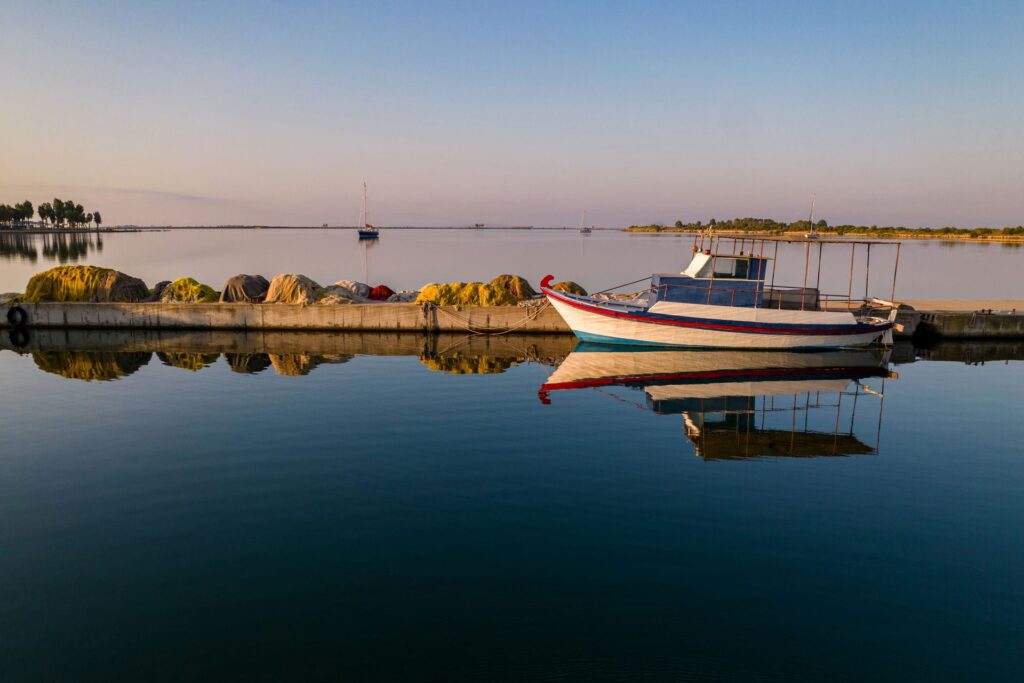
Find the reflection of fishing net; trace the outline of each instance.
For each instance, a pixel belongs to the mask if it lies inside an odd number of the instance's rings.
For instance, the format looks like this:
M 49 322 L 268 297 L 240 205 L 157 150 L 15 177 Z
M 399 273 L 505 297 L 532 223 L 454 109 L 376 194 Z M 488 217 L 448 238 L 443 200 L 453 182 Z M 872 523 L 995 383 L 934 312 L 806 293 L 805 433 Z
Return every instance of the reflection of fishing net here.
M 192 371 L 198 371 L 214 363 L 219 357 L 219 353 L 178 353 L 158 352 L 157 355 L 163 364 L 170 366 Z
M 255 374 L 261 372 L 271 366 L 271 359 L 267 354 L 257 353 L 225 353 L 225 358 L 229 366 L 233 372 L 248 374 Z
M 98 380 L 112 380 L 130 375 L 148 363 L 151 357 L 151 352 L 103 352 L 81 351 L 48 351 L 38 350 L 32 352 L 33 359 L 41 370 L 67 378 L 87 381 Z
M 343 354 L 320 355 L 304 354 L 270 354 L 269 359 L 277 374 L 284 376 L 301 376 L 306 375 L 319 365 L 326 363 L 345 363 L 354 356 Z
M 452 355 L 440 356 L 428 356 L 420 355 L 420 361 L 430 369 L 451 374 L 496 374 L 501 373 L 520 362 L 520 359 L 513 357 L 473 356 Z

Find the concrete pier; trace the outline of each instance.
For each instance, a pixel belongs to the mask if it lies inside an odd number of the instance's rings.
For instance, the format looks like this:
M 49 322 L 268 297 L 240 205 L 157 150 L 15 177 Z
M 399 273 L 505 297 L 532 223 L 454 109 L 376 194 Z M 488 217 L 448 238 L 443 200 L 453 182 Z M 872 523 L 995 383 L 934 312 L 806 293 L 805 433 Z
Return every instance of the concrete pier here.
M 27 314 L 26 328 L 109 329 L 146 330 L 323 331 L 327 330 L 452 333 L 566 333 L 570 331 L 558 313 L 550 307 L 468 307 L 403 304 L 300 305 L 268 304 L 62 303 L 18 304 Z M 934 301 L 914 300 L 900 311 L 897 321 L 903 328 L 895 337 L 973 339 L 996 338 L 1024 338 L 1024 300 Z M 0 306 L 0 326 L 9 326 L 6 314 L 12 304 Z
M 570 331 L 558 313 L 549 307 L 466 307 L 411 304 L 383 304 L 314 305 L 221 303 L 201 304 L 134 303 L 26 303 L 18 305 L 27 312 L 26 328 L 194 329 L 217 330 L 317 330 L 452 332 L 485 332 L 562 333 Z M 5 306 L 0 324 L 8 325 Z

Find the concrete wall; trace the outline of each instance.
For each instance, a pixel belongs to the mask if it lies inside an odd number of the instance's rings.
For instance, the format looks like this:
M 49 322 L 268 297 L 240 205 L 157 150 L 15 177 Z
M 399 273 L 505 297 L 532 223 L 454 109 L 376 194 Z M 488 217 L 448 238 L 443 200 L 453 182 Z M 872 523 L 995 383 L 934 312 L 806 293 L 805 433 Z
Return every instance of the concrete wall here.
M 569 329 L 554 308 L 488 307 L 427 307 L 417 304 L 362 304 L 340 305 L 235 304 L 91 303 L 39 303 L 20 305 L 28 314 L 28 328 L 115 329 L 262 330 L 298 330 L 401 331 L 462 333 L 467 332 L 568 333 Z M 977 338 L 1024 338 L 1024 314 L 912 310 L 901 310 L 897 321 L 905 327 L 896 337 Z M 7 305 L 0 308 L 0 327 L 7 326 Z
M 199 329 L 244 330 L 307 330 L 418 331 L 461 332 L 471 331 L 536 333 L 562 333 L 570 331 L 556 311 L 549 307 L 543 309 L 514 307 L 425 307 L 418 304 L 357 304 L 345 305 L 231 304 L 95 303 L 27 303 L 20 306 L 28 313 L 28 328 Z M 5 306 L 0 325 L 7 325 Z
M 1024 338 L 1024 315 L 1002 313 L 934 312 L 919 311 L 920 320 L 917 326 L 918 337 L 954 338 L 959 339 L 982 338 Z

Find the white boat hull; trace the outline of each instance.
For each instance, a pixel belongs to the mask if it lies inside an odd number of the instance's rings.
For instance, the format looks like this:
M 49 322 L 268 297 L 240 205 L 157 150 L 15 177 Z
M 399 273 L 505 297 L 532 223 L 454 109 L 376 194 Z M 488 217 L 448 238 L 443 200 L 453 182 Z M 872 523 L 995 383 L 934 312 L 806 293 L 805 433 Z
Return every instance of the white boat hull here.
M 595 302 L 588 302 L 545 289 L 549 301 L 579 338 L 591 342 L 638 345 L 717 348 L 774 349 L 837 348 L 865 346 L 886 343 L 891 322 L 871 325 L 859 323 L 851 313 L 804 311 L 783 311 L 733 307 L 672 305 L 670 311 L 654 306 L 650 312 L 639 310 L 633 312 L 603 308 Z

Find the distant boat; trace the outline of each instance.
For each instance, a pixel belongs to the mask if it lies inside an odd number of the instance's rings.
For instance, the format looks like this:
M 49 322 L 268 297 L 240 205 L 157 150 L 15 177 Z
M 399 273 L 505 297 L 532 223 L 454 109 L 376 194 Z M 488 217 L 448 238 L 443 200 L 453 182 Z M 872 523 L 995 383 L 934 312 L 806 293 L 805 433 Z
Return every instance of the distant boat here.
M 475 223 L 473 227 L 475 228 L 473 229 L 484 229 L 485 225 L 484 223 Z
M 358 229 L 358 236 L 360 240 L 370 240 L 379 238 L 379 229 L 370 224 L 368 219 L 367 198 L 367 188 L 364 181 L 363 188 L 362 220 L 360 221 L 363 227 Z
M 583 210 L 580 225 L 577 231 L 581 234 L 592 234 L 592 227 L 586 225 L 586 210 Z
M 809 218 L 809 224 L 810 228 L 809 232 L 805 233 L 805 238 L 810 239 L 820 239 L 820 234 L 816 230 L 815 225 L 813 221 L 813 214 L 816 195 L 812 195 L 812 201 L 810 213 Z

